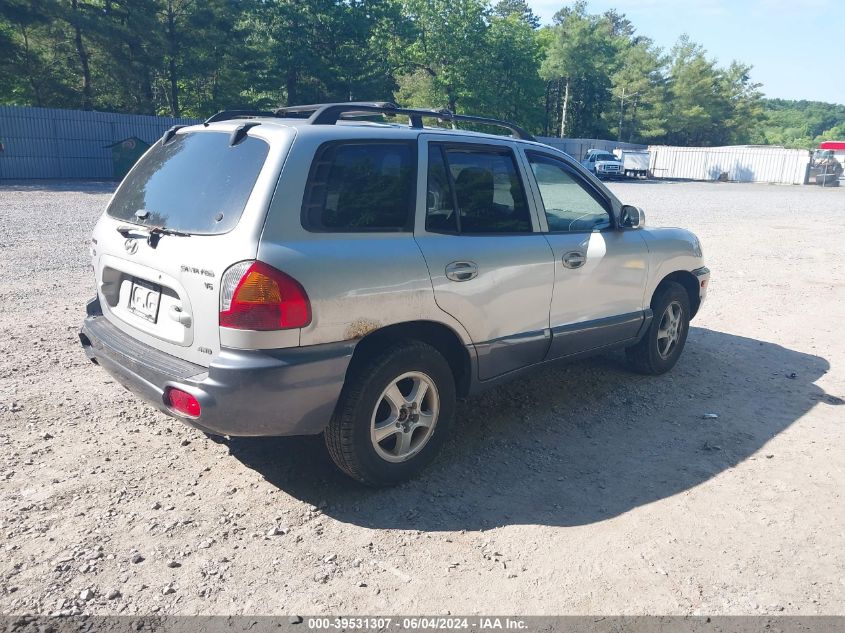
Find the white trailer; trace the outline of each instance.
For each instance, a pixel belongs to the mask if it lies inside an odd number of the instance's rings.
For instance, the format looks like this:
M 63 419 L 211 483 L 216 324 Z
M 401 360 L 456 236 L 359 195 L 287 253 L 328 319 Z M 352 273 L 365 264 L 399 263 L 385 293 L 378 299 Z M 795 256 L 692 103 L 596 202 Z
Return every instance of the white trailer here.
M 627 177 L 636 178 L 649 176 L 649 170 L 650 156 L 648 150 L 629 150 L 615 149 L 614 153 L 623 165 L 623 174 Z

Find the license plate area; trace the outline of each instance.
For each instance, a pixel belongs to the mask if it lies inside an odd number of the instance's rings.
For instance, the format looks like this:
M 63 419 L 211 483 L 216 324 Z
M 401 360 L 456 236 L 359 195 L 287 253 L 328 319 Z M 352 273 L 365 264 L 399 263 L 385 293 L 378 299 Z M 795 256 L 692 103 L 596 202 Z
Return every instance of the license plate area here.
M 156 324 L 161 300 L 161 286 L 136 278 L 132 278 L 129 297 L 128 310 L 143 319 Z

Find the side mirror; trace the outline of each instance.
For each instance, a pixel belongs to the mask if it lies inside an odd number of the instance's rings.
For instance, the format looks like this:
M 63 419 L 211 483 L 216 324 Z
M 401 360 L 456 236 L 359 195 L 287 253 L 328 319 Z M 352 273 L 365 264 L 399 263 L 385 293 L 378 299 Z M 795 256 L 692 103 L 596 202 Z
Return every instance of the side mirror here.
M 620 225 L 625 228 L 640 228 L 645 225 L 645 214 L 643 210 L 637 207 L 630 205 L 625 205 L 621 208 L 620 217 Z

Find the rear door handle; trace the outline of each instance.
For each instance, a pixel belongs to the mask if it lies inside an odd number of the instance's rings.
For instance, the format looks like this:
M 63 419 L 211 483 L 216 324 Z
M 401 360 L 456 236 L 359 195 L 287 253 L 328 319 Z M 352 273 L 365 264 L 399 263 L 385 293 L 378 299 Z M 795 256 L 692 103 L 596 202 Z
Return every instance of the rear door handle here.
M 578 251 L 572 251 L 563 255 L 562 260 L 564 267 L 575 269 L 581 267 L 586 261 L 586 256 L 582 253 Z
M 476 263 L 469 261 L 456 261 L 448 264 L 445 269 L 445 274 L 448 279 L 458 282 L 467 281 L 472 279 L 478 276 L 478 267 Z

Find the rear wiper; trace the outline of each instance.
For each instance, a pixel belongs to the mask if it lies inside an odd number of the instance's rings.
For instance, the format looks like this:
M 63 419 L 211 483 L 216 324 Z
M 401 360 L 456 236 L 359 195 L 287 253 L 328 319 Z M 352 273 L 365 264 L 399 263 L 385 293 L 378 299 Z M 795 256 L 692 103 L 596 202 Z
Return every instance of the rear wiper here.
M 189 233 L 175 230 L 164 227 L 136 225 L 120 225 L 116 230 L 124 237 L 129 237 L 132 232 L 143 232 L 147 233 L 147 242 L 152 248 L 156 247 L 161 236 L 166 235 L 189 237 Z
M 192 234 L 163 227 L 154 226 L 150 227 L 141 225 L 121 225 L 116 229 L 122 236 L 127 237 L 134 231 L 138 231 L 145 232 L 149 234 L 183 236 L 188 237 Z

